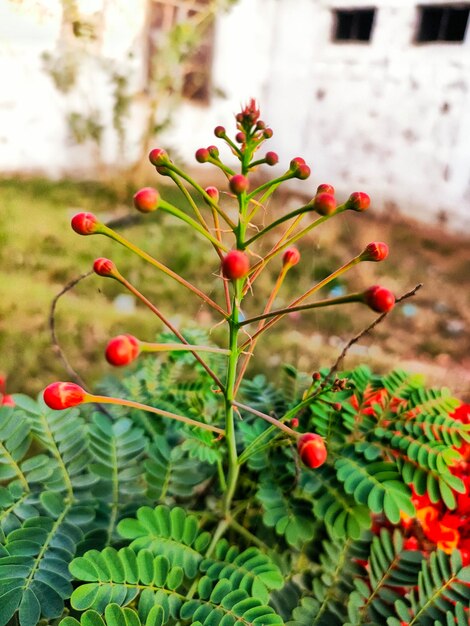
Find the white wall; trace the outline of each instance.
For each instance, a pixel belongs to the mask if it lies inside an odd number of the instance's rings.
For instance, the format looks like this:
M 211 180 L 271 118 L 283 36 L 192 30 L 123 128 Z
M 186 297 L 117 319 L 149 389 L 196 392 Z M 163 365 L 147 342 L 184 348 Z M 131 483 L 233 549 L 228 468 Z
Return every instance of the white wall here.
M 305 193 L 313 193 L 318 183 L 327 181 L 336 187 L 341 198 L 356 190 L 366 190 L 380 208 L 400 210 L 433 221 L 442 210 L 450 216 L 452 226 L 470 230 L 470 27 L 464 44 L 413 44 L 417 12 L 413 0 L 377 0 L 365 3 L 352 0 L 240 0 L 230 13 L 220 17 L 217 27 L 212 83 L 225 97 L 213 97 L 210 107 L 184 104 L 175 116 L 174 126 L 160 141 L 174 146 L 190 162 L 196 148 L 215 142 L 211 130 L 220 123 L 233 130 L 233 113 L 252 96 L 261 103 L 262 117 L 276 132 L 267 149 L 276 149 L 285 165 L 293 156 L 303 156 L 312 167 L 312 179 L 301 184 Z M 0 92 L 0 168 L 3 172 L 38 171 L 54 176 L 78 172 L 92 174 L 97 161 L 109 165 L 132 161 L 137 154 L 136 143 L 141 131 L 144 110 L 139 102 L 132 108 L 125 153 L 121 154 L 111 122 L 111 84 L 99 63 L 90 63 L 81 69 L 78 87 L 70 94 L 60 94 L 43 68 L 41 53 L 56 50 L 61 28 L 61 0 L 0 0 L 0 74 L 3 86 Z M 146 0 L 109 0 L 105 4 L 103 39 L 99 43 L 102 59 L 129 72 L 135 91 L 143 87 L 146 43 L 142 35 L 145 19 Z M 371 43 L 332 43 L 332 8 L 366 5 L 379 8 Z M 68 111 L 97 109 L 106 128 L 101 147 L 73 145 L 65 119 Z M 105 0 L 80 0 L 85 15 Z

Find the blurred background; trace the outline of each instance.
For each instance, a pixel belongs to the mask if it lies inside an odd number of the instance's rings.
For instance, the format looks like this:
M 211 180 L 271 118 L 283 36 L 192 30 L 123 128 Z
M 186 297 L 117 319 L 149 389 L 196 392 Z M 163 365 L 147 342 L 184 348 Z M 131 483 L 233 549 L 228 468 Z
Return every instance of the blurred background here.
M 311 179 L 287 184 L 267 206 L 263 220 L 298 206 L 313 196 L 319 183 L 334 184 L 340 202 L 355 190 L 367 191 L 373 202 L 367 214 L 338 216 L 299 245 L 303 258 L 280 297 L 279 306 L 330 273 L 374 240 L 386 240 L 392 253 L 384 264 L 359 266 L 327 290 L 338 295 L 379 282 L 400 295 L 422 282 L 424 287 L 349 351 L 345 367 L 364 361 L 380 372 L 396 367 L 425 373 L 430 384 L 450 387 L 462 400 L 470 397 L 470 2 L 377 0 L 366 6 L 355 0 L 51 0 L 0 0 L 0 336 L 1 372 L 8 375 L 9 390 L 36 394 L 52 379 L 69 377 L 51 342 L 50 305 L 64 286 L 89 270 L 94 257 L 107 256 L 182 328 L 198 324 L 218 342 L 221 331 L 211 313 L 123 249 L 102 238 L 80 238 L 70 230 L 69 220 L 77 211 L 93 211 L 101 220 L 121 219 L 121 232 L 206 291 L 218 294 L 218 264 L 212 250 L 182 226 L 157 212 L 143 219 L 133 216 L 132 195 L 143 184 L 157 185 L 165 197 L 185 208 L 185 200 L 156 173 L 146 157 L 151 147 L 164 147 L 178 164 L 190 168 L 202 184 L 226 185 L 211 166 L 196 165 L 194 150 L 216 142 L 212 129 L 220 123 L 234 134 L 233 116 L 252 96 L 259 102 L 262 118 L 275 132 L 265 147 L 279 153 L 279 168 L 258 168 L 258 180 L 283 172 L 293 156 L 302 156 L 312 168 Z M 92 276 L 82 281 L 56 303 L 55 330 L 68 359 L 90 385 L 112 371 L 101 355 L 109 337 L 128 331 L 150 342 L 163 328 L 117 284 Z M 274 375 L 285 361 L 309 372 L 332 364 L 346 342 L 375 318 L 358 305 L 284 319 L 273 334 L 262 339 L 254 370 Z M 274 266 L 251 304 L 256 311 L 279 268 Z M 219 144 L 222 157 L 230 162 L 233 156 Z

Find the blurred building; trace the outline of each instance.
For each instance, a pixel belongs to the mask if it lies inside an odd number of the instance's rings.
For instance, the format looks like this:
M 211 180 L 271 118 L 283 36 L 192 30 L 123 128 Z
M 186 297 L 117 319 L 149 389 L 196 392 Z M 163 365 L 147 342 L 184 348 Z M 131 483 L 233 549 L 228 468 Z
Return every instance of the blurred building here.
M 268 149 L 276 150 L 286 165 L 292 156 L 302 155 L 312 167 L 312 179 L 299 184 L 306 194 L 312 194 L 320 181 L 334 184 L 340 197 L 364 188 L 385 211 L 399 210 L 427 220 L 448 219 L 451 226 L 470 230 L 470 2 L 426 0 L 375 0 L 366 3 L 352 0 L 241 0 L 230 10 L 219 15 L 171 88 L 181 95 L 170 126 L 159 136 L 159 143 L 172 146 L 181 158 L 191 161 L 195 149 L 213 142 L 212 129 L 217 123 L 233 129 L 232 116 L 248 98 L 255 96 L 261 105 L 262 117 L 276 131 Z M 152 80 L 150 60 L 160 38 L 177 23 L 207 8 L 208 0 L 75 0 L 79 18 L 74 20 L 72 36 L 83 42 L 83 54 L 70 57 L 61 2 L 57 0 L 0 0 L 0 69 L 3 87 L 0 93 L 0 167 L 4 173 L 36 171 L 55 176 L 86 173 L 134 162 L 142 152 L 141 138 L 148 108 L 148 83 Z M 155 120 L 168 112 L 163 89 Z M 116 98 L 126 109 L 119 126 L 116 122 Z M 87 27 L 94 35 L 87 40 Z

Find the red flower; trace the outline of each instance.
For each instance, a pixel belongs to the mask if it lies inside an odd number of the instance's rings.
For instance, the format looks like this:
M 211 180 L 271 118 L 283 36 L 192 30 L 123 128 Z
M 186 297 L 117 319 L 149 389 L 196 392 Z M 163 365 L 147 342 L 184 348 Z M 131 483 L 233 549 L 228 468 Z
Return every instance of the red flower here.
M 122 334 L 110 340 L 106 348 L 105 355 L 106 359 L 111 365 L 118 366 L 126 366 L 138 357 L 140 350 L 140 345 L 138 340 L 133 336 L 129 334 Z
M 158 208 L 159 200 L 159 194 L 157 190 L 153 188 L 149 187 L 144 187 L 136 192 L 133 198 L 135 208 L 142 213 L 148 213 L 154 211 Z
M 53 409 L 58 410 L 66 409 L 77 405 L 85 401 L 87 394 L 79 385 L 71 382 L 55 382 L 46 387 L 43 393 L 43 398 L 46 405 Z
M 224 258 L 222 262 L 222 272 L 225 277 L 230 280 L 236 280 L 244 277 L 249 272 L 249 260 L 247 255 L 242 250 L 231 250 Z
M 90 235 L 96 233 L 99 222 L 95 215 L 91 213 L 87 212 L 77 213 L 72 219 L 71 222 L 72 229 L 77 233 L 81 235 Z
M 393 309 L 395 302 L 395 297 L 391 291 L 379 285 L 374 285 L 366 290 L 363 295 L 364 297 L 364 302 L 373 310 L 380 313 L 386 313 Z
M 319 435 L 314 433 L 304 433 L 298 440 L 297 446 L 299 454 L 303 463 L 307 466 L 313 469 L 320 467 L 326 460 L 327 456 L 327 452 L 323 438 Z

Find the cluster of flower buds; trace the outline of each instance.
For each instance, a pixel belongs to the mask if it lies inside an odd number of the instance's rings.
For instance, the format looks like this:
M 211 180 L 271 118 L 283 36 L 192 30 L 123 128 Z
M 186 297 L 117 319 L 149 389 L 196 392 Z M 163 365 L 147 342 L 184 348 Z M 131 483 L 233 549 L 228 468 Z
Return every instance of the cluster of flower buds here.
M 203 188 L 171 160 L 165 150 L 156 147 L 149 154 L 149 160 L 159 174 L 172 178 L 191 205 L 194 217 L 162 198 L 158 190 L 152 187 L 143 187 L 136 192 L 133 198 L 135 209 L 144 215 L 158 210 L 166 212 L 189 225 L 213 246 L 220 260 L 220 276 L 224 281 L 225 307 L 100 221 L 91 213 L 79 213 L 72 218 L 72 229 L 80 235 L 103 234 L 135 253 L 200 298 L 228 323 L 234 340 L 229 350 L 205 346 L 191 346 L 163 314 L 120 274 L 112 260 L 105 258 L 96 259 L 92 268 L 97 275 L 114 278 L 141 300 L 170 330 L 180 342 L 175 349 L 188 349 L 213 379 L 215 383 L 230 401 L 235 397 L 258 336 L 288 313 L 349 302 L 362 302 L 378 313 L 387 313 L 394 307 L 395 297 L 388 289 L 376 284 L 359 293 L 302 304 L 326 284 L 361 261 L 382 262 L 388 255 L 388 246 L 382 242 L 370 242 L 361 253 L 293 301 L 284 309 L 273 310 L 273 304 L 289 270 L 300 262 L 301 256 L 298 248 L 292 245 L 316 226 L 345 210 L 364 211 L 370 206 L 370 198 L 365 192 L 353 192 L 343 204 L 337 204 L 334 186 L 320 183 L 312 200 L 304 206 L 290 212 L 259 228 L 254 227 L 254 216 L 280 184 L 290 179 L 307 180 L 312 172 L 302 157 L 293 157 L 283 174 L 261 184 L 249 175 L 259 165 L 275 166 L 280 161 L 277 152 L 269 151 L 256 160 L 254 156 L 263 142 L 272 137 L 272 131 L 260 118 L 259 106 L 253 98 L 236 116 L 236 134 L 232 140 L 221 125 L 214 129 L 215 137 L 223 140 L 240 163 L 238 172 L 222 162 L 218 147 L 214 145 L 199 148 L 194 155 L 199 164 L 209 163 L 219 168 L 226 177 L 230 199 L 238 204 L 238 215 L 235 219 L 221 207 L 219 190 L 213 186 Z M 263 269 L 276 256 L 282 260 L 277 279 L 261 315 L 248 318 L 241 314 L 240 304 Z M 328 459 L 324 439 L 316 433 L 298 433 L 292 430 L 299 426 L 299 419 L 293 416 L 285 425 L 282 421 L 276 425 L 297 440 L 297 449 L 302 462 L 309 468 L 319 468 Z M 148 344 L 129 334 L 120 334 L 109 341 L 105 350 L 106 360 L 113 366 L 121 367 L 133 363 L 142 353 L 160 351 L 163 344 Z M 44 400 L 52 409 L 63 409 L 97 399 L 74 383 L 58 382 L 48 386 L 44 392 Z M 228 356 L 228 389 L 199 355 L 199 351 L 218 351 Z M 279 240 L 269 252 L 253 250 L 253 243 L 272 229 L 290 221 L 289 225 Z M 188 183 L 211 210 L 213 223 L 203 215 L 200 205 L 186 188 Z M 238 334 L 243 325 L 255 322 L 259 324 L 255 332 L 243 344 Z M 306 225 L 300 221 L 310 212 L 315 212 L 320 216 Z M 220 434 L 225 432 L 219 428 L 205 424 L 201 426 Z M 189 418 L 171 415 L 175 419 L 187 422 Z M 333 410 L 341 410 L 340 404 L 332 403 Z M 227 412 L 234 410 L 227 401 Z M 228 241 L 227 232 L 231 233 L 232 239 Z M 159 413 L 154 407 L 147 410 Z M 240 367 L 239 359 L 245 359 Z

